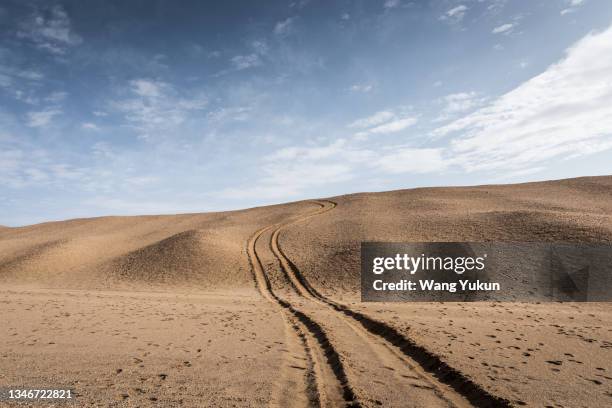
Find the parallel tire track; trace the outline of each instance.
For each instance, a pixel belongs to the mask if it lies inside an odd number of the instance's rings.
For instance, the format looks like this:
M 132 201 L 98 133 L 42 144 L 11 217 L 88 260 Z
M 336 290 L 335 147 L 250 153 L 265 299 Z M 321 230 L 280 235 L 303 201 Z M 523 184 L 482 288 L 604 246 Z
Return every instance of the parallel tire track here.
M 467 400 L 476 407 L 511 407 L 510 401 L 491 394 L 460 371 L 450 366 L 436 355 L 401 333 L 386 323 L 377 320 L 330 299 L 318 292 L 307 280 L 295 265 L 283 252 L 279 243 L 279 236 L 282 229 L 313 216 L 332 210 L 338 205 L 331 201 L 314 202 L 322 207 L 308 216 L 299 218 L 276 227 L 272 234 L 270 245 L 272 251 L 278 259 L 284 274 L 289 280 L 296 293 L 310 300 L 329 307 L 338 312 L 347 319 L 352 329 L 357 330 L 365 330 L 373 341 L 383 342 L 392 353 L 404 363 L 409 364 L 413 362 L 422 369 L 421 373 L 427 377 L 434 386 L 438 383 L 437 390 L 446 399 L 453 401 Z M 457 393 L 459 398 L 449 395 L 449 387 Z M 359 322 L 355 326 L 351 321 Z
M 272 225 L 257 231 L 249 240 L 247 244 L 247 252 L 254 275 L 255 285 L 264 298 L 280 307 L 285 322 L 294 332 L 292 336 L 296 336 L 300 339 L 303 350 L 309 363 L 309 369 L 305 376 L 307 395 L 306 406 L 343 406 L 360 407 L 348 380 L 338 353 L 330 342 L 325 332 L 318 323 L 286 301 L 278 297 L 274 292 L 256 249 L 258 238 L 277 225 Z M 272 406 L 297 406 L 304 405 L 297 399 L 291 399 L 293 395 L 298 396 L 297 390 L 288 388 L 295 387 L 295 383 L 284 373 L 281 384 L 276 387 L 289 394 L 289 398 L 285 398 L 281 395 L 273 397 Z

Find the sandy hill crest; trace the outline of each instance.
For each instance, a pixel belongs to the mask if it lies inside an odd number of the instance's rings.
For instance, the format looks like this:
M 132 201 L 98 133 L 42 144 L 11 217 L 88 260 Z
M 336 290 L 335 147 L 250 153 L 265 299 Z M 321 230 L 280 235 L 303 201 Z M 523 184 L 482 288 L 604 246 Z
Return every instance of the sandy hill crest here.
M 612 242 L 612 176 L 603 176 L 511 185 L 429 188 L 353 194 L 329 198 L 338 206 L 325 214 L 307 219 L 284 230 L 279 238 L 280 245 L 305 276 L 323 290 L 332 287 L 355 291 L 359 281 L 359 242 L 364 241 L 537 241 Z M 253 281 L 246 251 L 246 241 L 260 228 L 312 211 L 316 206 L 313 202 L 302 201 L 293 203 L 228 212 L 156 216 L 104 217 L 53 222 L 15 228 L 0 227 L 0 282 L 60 287 L 110 287 L 159 285 L 201 288 L 226 287 L 252 287 Z

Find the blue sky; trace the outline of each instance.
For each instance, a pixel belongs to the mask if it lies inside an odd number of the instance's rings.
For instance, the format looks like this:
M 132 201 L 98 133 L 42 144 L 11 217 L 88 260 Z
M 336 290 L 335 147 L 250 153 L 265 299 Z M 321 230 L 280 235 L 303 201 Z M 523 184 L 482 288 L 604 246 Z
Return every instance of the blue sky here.
M 14 226 L 50 220 L 92 216 L 214 211 L 363 191 L 377 191 L 424 186 L 505 183 L 612 173 L 612 5 L 608 0 L 318 1 L 193 1 L 0 1 L 0 8 L 0 224 Z

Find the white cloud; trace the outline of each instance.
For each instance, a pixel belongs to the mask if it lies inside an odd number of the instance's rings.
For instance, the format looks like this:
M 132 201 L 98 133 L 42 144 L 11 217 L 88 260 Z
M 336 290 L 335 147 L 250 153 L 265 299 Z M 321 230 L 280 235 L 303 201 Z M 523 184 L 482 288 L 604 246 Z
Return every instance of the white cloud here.
M 215 196 L 231 199 L 288 199 L 302 194 L 310 188 L 324 186 L 349 180 L 355 176 L 354 172 L 355 166 L 363 166 L 371 156 L 370 152 L 355 150 L 349 146 L 349 142 L 342 138 L 326 145 L 304 146 L 292 146 L 279 149 L 264 157 L 258 167 L 263 174 L 257 178 L 257 182 L 237 188 L 228 188 L 215 193 Z
M 495 34 L 508 33 L 513 29 L 514 25 L 513 23 L 508 23 L 495 27 L 492 31 L 492 33 Z
M 160 181 L 160 177 L 150 176 L 135 176 L 133 177 L 129 177 L 125 179 L 125 182 L 131 185 L 140 186 L 149 185 L 154 184 Z
M 350 89 L 351 91 L 356 92 L 366 93 L 370 92 L 373 88 L 373 86 L 369 84 L 355 84 L 350 87 Z
M 44 74 L 41 73 L 37 71 L 28 70 L 25 70 L 17 72 L 16 71 L 15 75 L 21 78 L 33 81 L 39 81 L 43 79 L 44 79 Z
M 377 152 L 373 150 L 353 147 L 348 140 L 341 139 L 326 145 L 310 146 L 294 146 L 280 149 L 263 159 L 259 167 L 265 174 L 258 178 L 256 183 L 238 188 L 228 188 L 216 193 L 215 196 L 232 199 L 256 198 L 261 199 L 287 199 L 307 193 L 309 189 L 347 181 L 359 176 L 359 172 L 364 170 L 369 174 L 385 175 L 407 173 L 419 174 L 445 171 L 449 164 L 444 160 L 442 149 L 420 148 L 401 146 L 385 148 Z
M 252 199 L 265 200 L 277 200 L 286 199 L 297 195 L 301 192 L 295 186 L 277 185 L 257 184 L 253 185 L 240 187 L 230 187 L 215 192 L 210 195 L 216 198 L 235 200 Z
M 40 101 L 38 97 L 32 95 L 32 92 L 30 91 L 25 92 L 19 89 L 14 91 L 14 98 L 22 102 L 32 105 L 37 105 Z
M 487 7 L 487 12 L 491 15 L 495 15 L 501 13 L 505 7 L 508 0 L 489 0 L 490 3 Z
M 143 79 L 138 79 L 130 81 L 130 85 L 132 88 L 134 93 L 140 96 L 145 97 L 151 98 L 158 97 L 162 94 L 162 89 L 168 86 L 160 81 L 154 81 Z
M 254 184 L 237 188 L 227 188 L 214 193 L 214 196 L 226 199 L 251 199 L 255 198 L 259 200 L 270 199 L 287 199 L 301 194 L 308 188 L 346 181 L 353 177 L 350 165 L 338 163 L 317 163 L 313 161 L 293 161 L 267 164 L 263 167 L 264 175 Z
M 208 113 L 207 117 L 211 122 L 216 123 L 221 123 L 229 121 L 244 121 L 250 118 L 253 107 L 249 106 L 239 106 L 235 107 L 222 107 Z
M 281 36 L 287 35 L 292 32 L 294 21 L 295 20 L 292 16 L 282 21 L 280 21 L 275 24 L 274 31 L 275 34 Z
M 13 83 L 13 82 L 12 78 L 8 75 L 0 72 L 0 87 L 7 88 L 9 88 Z
M 546 160 L 581 156 L 612 148 L 612 27 L 600 33 L 591 33 L 568 49 L 564 58 L 559 62 L 548 67 L 545 71 L 475 112 L 438 129 L 433 134 L 438 137 L 460 133 L 451 143 L 449 153 L 453 155 L 455 163 L 469 170 L 500 168 L 518 169 L 534 166 Z
M 157 135 L 166 135 L 171 131 L 176 132 L 177 127 L 190 118 L 192 113 L 202 110 L 207 106 L 208 100 L 204 95 L 195 94 L 188 97 L 180 95 L 171 85 L 162 81 L 142 78 L 129 81 L 128 94 L 125 98 L 111 102 L 110 107 L 122 113 L 130 126 L 137 130 L 139 137 L 147 139 Z
M 41 111 L 33 112 L 29 112 L 27 115 L 28 118 L 27 125 L 31 127 L 44 127 L 48 125 L 54 117 L 62 113 L 62 111 L 56 108 L 51 108 Z
M 270 161 L 285 160 L 303 159 L 310 160 L 315 160 L 332 157 L 339 153 L 346 146 L 346 142 L 344 139 L 340 139 L 326 146 L 304 147 L 288 147 L 277 150 L 266 159 Z
M 460 113 L 462 113 L 480 106 L 485 102 L 485 98 L 481 97 L 478 93 L 472 91 L 470 92 L 460 92 L 447 95 L 440 100 L 444 105 L 444 106 L 440 114 L 434 121 L 438 122 L 450 119 Z
M 38 82 L 45 78 L 41 72 L 26 69 L 24 70 L 0 63 L 0 88 L 4 88 L 18 100 L 25 103 L 33 105 L 39 103 L 39 98 L 33 94 L 35 87 L 31 86 L 33 82 Z M 0 48 L 0 57 L 2 56 Z
M 45 181 L 49 179 L 49 175 L 45 172 L 37 168 L 27 168 L 23 170 L 24 175 L 31 181 L 36 183 Z
M 301 9 L 307 6 L 310 2 L 310 0 L 302 0 L 294 2 L 293 2 L 289 4 L 289 7 L 292 8 L 296 8 Z
M 98 131 L 100 130 L 98 126 L 95 124 L 90 122 L 86 122 L 81 125 L 81 128 L 85 130 Z
M 387 111 L 380 111 L 368 117 L 356 120 L 349 125 L 350 128 L 365 128 L 381 124 L 388 121 L 394 117 L 393 112 Z
M 12 188 L 23 188 L 35 185 L 59 185 L 71 177 L 83 177 L 83 171 L 76 167 L 60 162 L 51 152 L 41 148 L 21 138 L 13 140 L 5 140 L 0 149 L 0 186 L 8 186 Z
M 231 61 L 233 65 L 236 70 L 242 70 L 262 65 L 261 59 L 260 59 L 258 54 L 250 54 L 248 55 L 239 55 L 232 57 Z
M 398 132 L 416 124 L 418 120 L 416 117 L 408 115 L 405 113 L 397 114 L 391 111 L 380 111 L 368 117 L 362 118 L 355 121 L 348 125 L 349 128 L 363 129 L 354 135 L 358 139 L 364 140 L 369 134 L 384 134 Z
M 269 48 L 267 43 L 261 40 L 257 40 L 250 43 L 251 52 L 247 54 L 237 55 L 231 58 L 230 62 L 233 68 L 224 70 L 218 73 L 217 76 L 226 74 L 232 71 L 239 71 L 264 65 L 262 57 L 264 57 L 268 54 Z
M 46 97 L 44 99 L 46 102 L 57 103 L 62 101 L 67 97 L 68 93 L 63 91 L 55 91 L 50 94 Z
M 563 15 L 574 12 L 585 3 L 585 0 L 567 0 L 568 7 L 561 10 L 560 14 Z
M 401 1 L 399 0 L 386 0 L 384 4 L 384 8 L 387 9 L 395 8 L 399 6 L 401 3 Z
M 82 41 L 81 37 L 74 33 L 71 28 L 71 22 L 66 12 L 60 5 L 56 5 L 45 15 L 38 10 L 20 25 L 20 29 L 17 33 L 18 37 L 32 41 L 38 48 L 46 50 L 54 54 L 64 54 L 68 47 L 79 45 Z
M 582 156 L 612 148 L 612 27 L 602 33 L 589 35 L 571 47 L 561 61 L 499 98 L 489 101 L 474 92 L 453 93 L 442 98 L 446 111 L 465 115 L 434 131 L 434 137 L 450 137 L 446 145 L 432 146 L 391 145 L 362 147 L 357 138 L 310 146 L 295 146 L 279 149 L 262 161 L 263 182 L 223 191 L 225 197 L 241 198 L 266 196 L 276 199 L 284 199 L 307 193 L 310 188 L 349 180 L 365 173 L 373 177 L 401 174 L 443 173 L 452 170 L 490 172 L 491 176 L 528 174 L 544 169 L 550 161 Z M 357 130 L 360 139 L 372 134 L 402 130 L 414 124 L 416 119 L 409 115 L 409 109 L 382 110 L 370 116 L 353 121 L 348 127 Z M 473 113 L 464 113 L 475 108 Z
M 441 19 L 439 20 L 449 20 L 449 21 L 457 23 L 462 21 L 465 16 L 466 12 L 467 14 L 468 7 L 464 5 L 459 5 L 449 10 L 439 18 Z
M 389 174 L 408 173 L 418 174 L 422 173 L 441 172 L 445 170 L 449 163 L 443 157 L 443 150 L 435 148 L 412 148 L 404 147 L 390 150 L 377 156 L 374 164 L 377 169 Z
M 251 46 L 254 52 L 259 55 L 265 55 L 268 53 L 269 49 L 268 45 L 265 41 L 261 40 L 256 40 L 251 43 Z
M 388 122 L 370 129 L 368 133 L 375 134 L 382 134 L 398 132 L 416 124 L 418 120 L 414 117 L 408 117 Z

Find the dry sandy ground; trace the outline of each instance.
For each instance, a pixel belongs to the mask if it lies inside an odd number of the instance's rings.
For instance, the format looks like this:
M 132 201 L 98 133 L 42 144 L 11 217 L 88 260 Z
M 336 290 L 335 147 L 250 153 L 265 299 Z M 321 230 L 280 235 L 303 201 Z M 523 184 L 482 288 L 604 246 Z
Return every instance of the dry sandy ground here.
M 80 404 L 104 406 L 446 406 L 606 406 L 612 404 L 612 304 L 440 303 L 389 303 L 365 304 L 358 301 L 360 241 L 515 241 L 612 242 L 612 176 L 517 185 L 405 190 L 351 195 L 234 212 L 146 217 L 109 217 L 69 221 L 0 230 L 0 310 L 7 329 L 0 332 L 0 385 L 27 386 L 54 385 L 74 388 Z
M 3 317 L 3 329 L 0 333 L 0 383 L 6 386 L 37 388 L 48 387 L 74 390 L 77 394 L 77 406 L 242 406 L 266 406 L 270 399 L 275 375 L 285 352 L 283 324 L 276 311 L 252 290 L 236 291 L 231 294 L 202 293 L 197 295 L 161 293 L 28 289 L 1 289 L 0 313 Z

